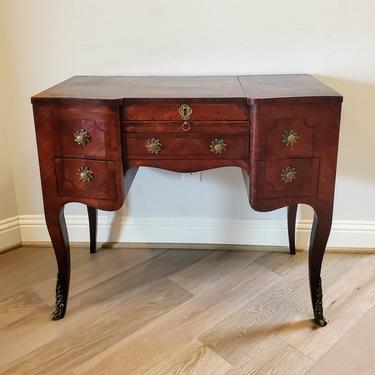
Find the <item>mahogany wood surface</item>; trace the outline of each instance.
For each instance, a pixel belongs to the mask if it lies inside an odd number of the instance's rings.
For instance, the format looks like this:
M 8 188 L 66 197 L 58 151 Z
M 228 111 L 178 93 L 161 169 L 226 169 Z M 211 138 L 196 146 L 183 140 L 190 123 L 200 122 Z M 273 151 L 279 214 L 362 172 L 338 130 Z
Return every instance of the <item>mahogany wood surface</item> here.
M 251 207 L 259 211 L 267 211 L 288 206 L 288 234 L 291 254 L 295 254 L 295 226 L 297 204 L 302 203 L 312 206 L 315 212 L 314 224 L 311 237 L 309 266 L 310 288 L 315 320 L 321 326 L 326 324 L 323 314 L 320 272 L 325 248 L 331 228 L 342 96 L 310 75 L 272 75 L 268 76 L 156 77 L 100 77 L 76 76 L 32 97 L 42 184 L 46 221 L 56 255 L 58 267 L 58 280 L 56 292 L 56 310 L 52 317 L 59 320 L 64 316 L 67 305 L 70 273 L 69 246 L 63 214 L 64 205 L 69 202 L 78 202 L 87 205 L 90 225 L 90 250 L 95 253 L 96 243 L 97 209 L 116 210 L 120 208 L 140 165 L 180 172 L 191 172 L 227 166 L 237 166 L 242 168 Z M 82 181 L 78 172 L 81 167 L 89 168 L 91 175 L 90 181 Z M 186 120 L 178 111 L 182 104 L 188 105 L 192 111 Z M 85 131 L 85 143 L 76 137 L 76 132 Z M 219 153 L 212 148 L 216 141 L 224 145 Z M 159 143 L 157 151 L 149 147 L 150 141 Z M 284 179 L 287 170 L 293 171 L 293 178 Z

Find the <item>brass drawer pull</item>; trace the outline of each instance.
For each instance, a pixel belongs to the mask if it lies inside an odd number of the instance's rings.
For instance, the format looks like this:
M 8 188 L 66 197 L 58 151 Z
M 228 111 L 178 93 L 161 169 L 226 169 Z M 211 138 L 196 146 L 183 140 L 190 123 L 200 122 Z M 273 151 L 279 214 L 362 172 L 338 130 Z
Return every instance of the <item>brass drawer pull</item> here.
M 227 145 L 224 142 L 224 140 L 220 140 L 216 139 L 212 141 L 210 145 L 210 151 L 216 154 L 221 154 L 225 152 L 226 150 Z
M 287 129 L 289 130 L 285 130 L 282 134 L 282 142 L 288 147 L 292 146 L 296 144 L 299 138 L 298 134 L 295 130 L 291 129 Z
M 191 126 L 189 122 L 188 121 L 184 121 L 182 125 L 182 127 L 183 131 L 188 132 L 191 128 Z
M 90 137 L 88 133 L 85 129 L 81 129 L 74 132 L 74 139 L 77 144 L 86 146 L 90 141 Z
M 153 138 L 152 139 L 148 139 L 145 145 L 146 148 L 148 152 L 149 152 L 152 154 L 158 154 L 161 150 L 163 145 L 160 143 L 159 139 Z
M 291 183 L 295 181 L 297 177 L 297 172 L 295 168 L 288 166 L 286 168 L 282 170 L 281 177 L 282 181 L 285 183 Z
M 78 169 L 77 174 L 82 182 L 90 182 L 93 180 L 94 174 L 93 176 L 93 171 L 88 168 L 89 167 L 83 166 Z
M 183 104 L 179 109 L 178 111 L 183 121 L 187 121 L 189 120 L 191 115 L 193 111 L 191 107 L 189 105 L 185 104 Z

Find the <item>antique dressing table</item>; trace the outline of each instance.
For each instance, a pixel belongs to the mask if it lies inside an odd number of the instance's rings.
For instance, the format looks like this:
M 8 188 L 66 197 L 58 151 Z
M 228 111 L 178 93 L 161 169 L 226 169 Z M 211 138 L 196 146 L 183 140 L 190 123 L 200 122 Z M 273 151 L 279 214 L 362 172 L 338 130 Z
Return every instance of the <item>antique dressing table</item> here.
M 315 212 L 310 243 L 309 262 L 310 289 L 315 321 L 320 326 L 326 325 L 322 305 L 321 266 L 331 228 L 342 96 L 309 75 L 272 75 L 263 76 L 171 77 L 102 77 L 76 76 L 32 97 L 46 222 L 54 249 L 58 268 L 56 292 L 56 307 L 51 319 L 58 320 L 64 317 L 67 305 L 70 275 L 70 251 L 63 210 L 66 203 L 79 202 L 87 205 L 90 225 L 91 252 L 95 252 L 96 244 L 97 209 L 116 210 L 121 207 L 139 167 L 146 166 L 181 172 L 192 172 L 227 166 L 236 166 L 242 169 L 251 207 L 259 211 L 268 211 L 287 206 L 290 253 L 295 254 L 295 227 L 297 204 L 302 203 L 312 206 Z

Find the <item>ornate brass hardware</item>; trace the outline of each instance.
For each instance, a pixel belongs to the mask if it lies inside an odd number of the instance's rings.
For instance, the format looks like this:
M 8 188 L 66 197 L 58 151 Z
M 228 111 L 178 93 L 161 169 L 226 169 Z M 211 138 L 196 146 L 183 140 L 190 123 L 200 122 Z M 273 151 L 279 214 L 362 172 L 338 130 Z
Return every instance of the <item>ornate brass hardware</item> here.
M 285 183 L 291 183 L 296 180 L 297 176 L 297 172 L 296 169 L 289 166 L 286 167 L 286 168 L 282 170 L 281 177 L 282 181 Z
M 56 295 L 55 310 L 51 316 L 52 321 L 53 320 L 59 320 L 63 318 L 65 314 L 66 304 L 65 305 L 66 295 L 66 290 L 62 281 L 61 278 L 60 274 L 58 272 L 57 276 L 56 289 Z
M 74 132 L 74 138 L 75 142 L 79 145 L 87 145 L 90 141 L 90 137 L 88 133 L 85 129 L 81 129 Z
M 94 176 L 93 175 L 93 171 L 88 168 L 89 167 L 83 166 L 78 169 L 77 174 L 82 182 L 90 182 L 92 181 Z
M 181 117 L 183 121 L 187 121 L 189 120 L 191 115 L 193 111 L 192 109 L 189 105 L 185 104 L 183 104 L 179 109 L 178 111 L 181 116 Z
M 319 326 L 323 327 L 327 325 L 327 322 L 323 314 L 323 304 L 322 300 L 323 296 L 322 289 L 321 279 L 319 276 L 319 281 L 315 294 L 314 313 L 315 321 Z
M 289 130 L 285 130 L 282 134 L 282 141 L 287 147 L 292 146 L 296 144 L 299 138 L 298 134 L 295 130 L 291 129 L 287 129 Z
M 210 151 L 216 154 L 221 154 L 225 152 L 226 150 L 227 145 L 224 142 L 224 140 L 220 140 L 216 139 L 212 141 L 210 145 Z
M 182 125 L 182 129 L 186 132 L 190 130 L 191 128 L 191 126 L 189 122 L 188 121 L 184 121 Z
M 148 139 L 145 145 L 145 147 L 148 149 L 146 150 L 152 154 L 158 154 L 161 150 L 163 145 L 160 143 L 159 139 L 153 138 L 152 139 Z

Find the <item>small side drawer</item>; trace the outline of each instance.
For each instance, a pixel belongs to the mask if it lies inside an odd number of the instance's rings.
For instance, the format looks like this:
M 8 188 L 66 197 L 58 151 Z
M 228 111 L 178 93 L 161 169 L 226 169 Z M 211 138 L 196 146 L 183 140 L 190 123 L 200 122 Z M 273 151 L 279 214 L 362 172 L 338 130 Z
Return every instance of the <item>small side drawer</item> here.
M 57 156 L 70 157 L 83 157 L 103 159 L 109 159 L 116 143 L 116 140 L 119 136 L 119 119 L 118 112 L 111 107 L 103 106 L 86 106 L 82 107 L 71 105 L 61 106 L 57 113 L 56 130 Z
M 315 195 L 317 191 L 320 158 L 301 158 L 299 159 L 292 159 L 257 161 L 257 175 L 256 194 L 257 198 L 262 199 L 311 196 Z
M 115 167 L 115 163 L 111 161 L 103 161 L 84 159 L 77 159 L 57 158 L 55 161 L 55 166 L 57 178 L 58 191 L 59 195 L 64 196 L 82 197 L 98 199 L 116 199 L 116 191 L 115 182 L 116 178 Z M 81 178 L 86 176 L 87 178 L 86 182 Z M 84 175 L 80 175 L 83 171 Z
M 125 154 L 127 159 L 179 159 L 183 158 L 198 159 L 245 159 L 249 158 L 249 135 L 245 133 L 241 134 L 192 134 L 178 135 L 154 133 L 145 134 L 127 133 L 124 142 L 124 146 Z
M 137 103 L 128 103 L 122 107 L 122 119 L 129 121 L 177 121 L 183 119 L 179 111 L 182 105 L 185 104 L 189 106 L 192 112 L 189 116 L 189 120 L 194 121 L 215 120 L 230 120 L 245 121 L 249 119 L 249 112 L 248 105 L 242 100 L 228 102 L 192 102 L 188 100 L 186 102 L 170 103 L 163 102 L 157 103 L 152 102 L 152 103 L 143 102 Z
M 308 157 L 313 156 L 313 132 L 314 128 L 307 123 L 305 119 L 296 117 L 297 118 L 283 118 L 275 120 L 271 125 L 267 126 L 266 133 L 266 138 L 267 158 L 275 158 Z

